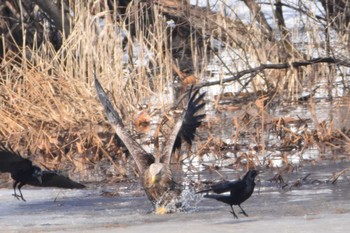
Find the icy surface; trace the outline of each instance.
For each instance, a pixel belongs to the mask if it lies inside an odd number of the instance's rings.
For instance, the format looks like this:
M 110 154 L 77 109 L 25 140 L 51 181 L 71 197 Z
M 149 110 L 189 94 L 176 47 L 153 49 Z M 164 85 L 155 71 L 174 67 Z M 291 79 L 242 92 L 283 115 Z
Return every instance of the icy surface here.
M 239 213 L 239 219 L 234 219 L 229 211 L 229 206 L 215 201 L 206 199 L 193 192 L 186 194 L 188 199 L 187 208 L 184 212 L 165 215 L 157 215 L 152 212 L 152 206 L 142 191 L 136 197 L 134 193 L 123 193 L 119 196 L 107 197 L 101 194 L 112 187 L 92 186 L 85 190 L 38 189 L 24 186 L 23 193 L 28 202 L 19 201 L 13 197 L 11 189 L 0 189 L 0 232 L 155 232 L 254 232 L 347 232 L 350 228 L 350 224 L 348 220 L 350 216 L 350 184 L 343 176 L 336 184 L 326 183 L 325 178 L 331 175 L 328 171 L 328 166 L 323 167 L 310 167 L 302 171 L 292 173 L 284 178 L 289 184 L 311 172 L 309 182 L 316 179 L 322 182 L 317 185 L 310 183 L 297 187 L 282 189 L 277 183 L 269 182 L 267 178 L 273 176 L 273 172 L 267 170 L 258 181 L 253 197 L 241 205 L 249 215 L 248 218 Z M 240 210 L 235 206 L 236 214 Z

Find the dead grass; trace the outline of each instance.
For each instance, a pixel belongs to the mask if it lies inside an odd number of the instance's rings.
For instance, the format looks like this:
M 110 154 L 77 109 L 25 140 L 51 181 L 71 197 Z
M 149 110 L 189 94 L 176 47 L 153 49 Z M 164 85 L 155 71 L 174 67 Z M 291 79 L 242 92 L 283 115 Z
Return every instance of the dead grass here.
M 35 159 L 52 168 L 61 168 L 65 164 L 82 173 L 89 168 L 96 168 L 96 164 L 103 159 L 108 160 L 118 176 L 122 178 L 127 173 L 124 167 L 126 160 L 120 148 L 114 142 L 114 135 L 106 121 L 102 108 L 97 100 L 93 84 L 93 65 L 97 66 L 97 76 L 127 123 L 134 121 L 134 116 L 139 114 L 139 105 L 144 104 L 151 109 L 168 110 L 174 101 L 173 84 L 175 80 L 174 72 L 179 75 L 184 84 L 205 80 L 216 75 L 206 69 L 209 63 L 208 58 L 217 63 L 220 72 L 215 76 L 222 80 L 226 75 L 250 68 L 262 63 L 278 63 L 278 44 L 262 39 L 258 28 L 254 25 L 245 25 L 221 14 L 209 20 L 218 26 L 216 32 L 201 31 L 203 35 L 218 35 L 218 41 L 223 40 L 222 46 L 212 46 L 213 37 L 204 41 L 204 47 L 198 47 L 197 38 L 191 36 L 188 40 L 191 46 L 191 57 L 195 65 L 191 74 L 185 74 L 177 68 L 179 61 L 173 59 L 171 48 L 173 42 L 168 33 L 172 30 L 156 5 L 152 10 L 155 21 L 152 25 L 147 24 L 147 19 L 143 18 L 145 9 L 133 4 L 127 12 L 127 20 L 115 22 L 111 13 L 100 9 L 98 5 L 89 5 L 81 1 L 74 10 L 76 16 L 71 33 L 57 52 L 48 42 L 36 47 L 21 47 L 18 54 L 7 53 L 0 65 L 1 74 L 0 83 L 0 129 L 1 139 L 22 153 L 36 155 Z M 246 102 L 243 107 L 229 106 L 224 107 L 218 103 L 223 97 L 217 97 L 215 106 L 217 111 L 238 110 L 244 113 L 232 118 L 234 145 L 228 145 L 210 135 L 198 148 L 201 156 L 212 152 L 219 157 L 225 155 L 224 150 L 237 151 L 240 147 L 240 138 L 245 132 L 257 146 L 239 155 L 236 163 L 246 167 L 253 167 L 259 165 L 255 152 L 265 154 L 266 141 L 265 128 L 272 129 L 274 124 L 276 134 L 284 131 L 281 147 L 299 146 L 299 139 L 310 145 L 333 141 L 335 133 L 331 119 L 328 124 L 320 124 L 311 102 L 310 107 L 313 114 L 317 132 L 305 131 L 299 135 L 289 130 L 287 126 L 279 121 L 272 122 L 266 113 L 269 107 L 258 93 L 270 93 L 269 104 L 279 94 L 288 99 L 297 100 L 302 88 L 309 87 L 311 91 L 318 77 L 332 74 L 326 65 L 316 65 L 305 68 L 277 71 L 267 71 L 249 82 L 249 78 L 220 86 L 224 97 L 225 88 L 235 86 L 245 95 L 255 94 L 254 101 L 259 100 L 257 110 Z M 319 44 L 321 39 L 315 36 L 309 40 Z M 131 36 L 130 30 L 136 30 L 136 37 Z M 221 59 L 223 52 L 229 57 L 225 60 Z M 312 53 L 312 42 L 307 49 Z M 135 28 L 131 28 L 130 22 L 135 22 Z M 299 58 L 292 56 L 291 62 Z M 314 35 L 319 32 L 315 28 Z M 204 54 L 211 54 L 207 58 Z M 236 99 L 241 97 L 232 95 Z
M 123 152 L 117 149 L 117 145 L 113 142 L 114 134 L 106 122 L 102 108 L 96 98 L 93 82 L 93 65 L 97 66 L 97 76 L 120 111 L 126 122 L 131 122 L 138 111 L 138 106 L 145 103 L 150 108 L 168 108 L 173 104 L 171 86 L 174 80 L 173 75 L 174 62 L 170 51 L 171 43 L 167 35 L 168 27 L 163 17 L 159 17 L 159 10 L 156 6 L 153 11 L 156 16 L 152 27 L 142 22 L 141 16 L 146 9 L 131 7 L 127 17 L 128 20 L 136 21 L 136 37 L 132 37 L 130 33 L 131 28 L 127 20 L 116 23 L 111 20 L 113 16 L 108 11 L 99 11 L 98 6 L 81 4 L 75 10 L 74 28 L 59 50 L 55 51 L 50 44 L 43 44 L 39 47 L 25 47 L 18 49 L 23 53 L 15 54 L 8 53 L 4 58 L 1 65 L 0 97 L 1 101 L 0 110 L 1 121 L 0 126 L 1 140 L 10 145 L 24 155 L 28 153 L 37 161 L 53 169 L 62 168 L 66 161 L 74 169 L 82 172 L 90 166 L 95 167 L 97 162 L 104 158 L 108 159 L 122 178 L 126 173 L 125 169 L 119 164 L 123 162 Z M 163 94 L 169 92 L 168 96 Z

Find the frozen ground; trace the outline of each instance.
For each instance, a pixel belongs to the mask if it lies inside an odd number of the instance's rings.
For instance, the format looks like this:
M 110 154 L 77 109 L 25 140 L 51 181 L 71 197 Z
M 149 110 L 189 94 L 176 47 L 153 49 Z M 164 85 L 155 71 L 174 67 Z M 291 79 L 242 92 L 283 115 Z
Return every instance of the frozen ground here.
M 0 189 L 0 232 L 155 232 L 280 232 L 350 232 L 350 185 L 346 179 L 342 179 L 335 185 L 324 183 L 317 185 L 305 185 L 287 192 L 280 189 L 277 185 L 264 181 L 256 189 L 252 197 L 242 205 L 250 217 L 245 217 L 240 214 L 238 220 L 233 218 L 229 211 L 229 206 L 211 200 L 207 200 L 195 194 L 189 194 L 192 198 L 189 204 L 189 208 L 184 212 L 159 216 L 151 213 L 151 205 L 141 191 L 139 196 L 126 196 L 106 197 L 101 195 L 101 191 L 93 188 L 82 190 L 40 189 L 23 187 L 23 193 L 28 202 L 19 201 L 12 197 L 12 189 Z M 238 207 L 234 208 L 238 214 Z

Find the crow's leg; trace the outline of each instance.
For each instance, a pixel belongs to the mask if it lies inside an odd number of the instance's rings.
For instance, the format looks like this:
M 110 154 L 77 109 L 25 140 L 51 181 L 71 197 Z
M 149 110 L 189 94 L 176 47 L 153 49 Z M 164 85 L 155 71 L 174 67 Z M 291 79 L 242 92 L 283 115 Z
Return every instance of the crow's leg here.
M 16 192 L 16 188 L 19 182 L 17 181 L 15 181 L 13 185 L 14 192 L 15 193 L 11 195 L 13 196 L 19 200 L 20 194 L 19 196 Z
M 238 205 L 242 211 L 243 214 L 247 217 L 248 217 L 248 215 L 243 209 L 240 205 Z
M 25 184 L 26 183 L 21 183 L 18 185 L 18 189 L 20 193 L 20 195 L 17 195 L 25 202 L 26 201 L 23 196 L 22 191 L 21 193 L 21 189 Z
M 231 206 L 232 211 L 229 213 L 232 213 L 234 217 L 234 218 L 238 219 L 238 217 L 235 213 L 232 205 Z

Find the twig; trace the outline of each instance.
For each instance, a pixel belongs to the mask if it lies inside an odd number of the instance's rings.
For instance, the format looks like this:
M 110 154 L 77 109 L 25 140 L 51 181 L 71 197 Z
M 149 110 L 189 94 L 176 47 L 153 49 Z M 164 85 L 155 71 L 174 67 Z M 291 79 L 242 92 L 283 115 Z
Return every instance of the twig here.
M 350 167 L 345 169 L 344 169 L 341 171 L 334 174 L 333 175 L 329 180 L 326 181 L 328 182 L 332 182 L 330 183 L 335 184 L 339 177 L 350 171 Z
M 259 66 L 254 68 L 241 71 L 238 72 L 234 75 L 232 77 L 221 80 L 213 81 L 202 82 L 202 83 L 195 85 L 198 89 L 199 88 L 206 86 L 218 85 L 223 83 L 235 81 L 239 80 L 241 77 L 247 74 L 255 73 L 256 74 L 263 71 L 267 69 L 281 69 L 296 68 L 315 64 L 320 63 L 324 63 L 341 65 L 343 66 L 350 67 L 350 62 L 330 57 L 326 57 L 322 58 L 318 58 L 302 61 L 286 63 L 274 64 L 262 64 Z

